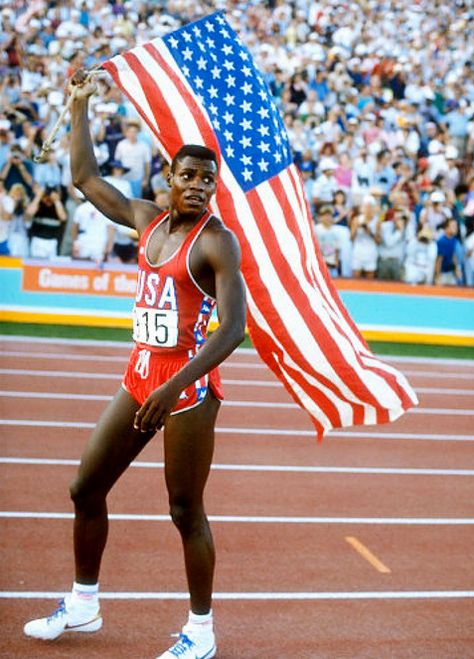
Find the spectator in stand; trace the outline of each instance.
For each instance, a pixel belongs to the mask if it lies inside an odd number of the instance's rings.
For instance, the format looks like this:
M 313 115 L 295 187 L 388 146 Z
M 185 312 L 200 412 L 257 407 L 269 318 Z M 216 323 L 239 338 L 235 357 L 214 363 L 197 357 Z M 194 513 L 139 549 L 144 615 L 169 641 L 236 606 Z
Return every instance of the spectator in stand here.
M 465 268 L 466 282 L 467 286 L 474 287 L 474 220 L 472 220 L 468 223 L 464 247 L 465 245 Z
M 461 179 L 461 174 L 457 164 L 459 153 L 457 148 L 452 145 L 448 145 L 446 148 L 445 154 L 447 166 L 446 171 L 444 178 L 445 183 L 448 190 L 454 191 L 459 184 Z
M 21 183 L 16 183 L 10 188 L 9 197 L 12 203 L 9 203 L 10 212 L 8 232 L 8 251 L 11 256 L 16 257 L 25 258 L 29 256 L 29 252 L 28 219 L 26 215 L 26 211 L 29 201 L 25 188 Z
M 290 140 L 297 164 L 308 149 L 315 161 L 322 161 L 321 145 L 331 141 L 337 150 L 329 156 L 339 164 L 335 173 L 338 187 L 348 192 L 349 203 L 359 205 L 374 185 L 382 188 L 391 208 L 398 207 L 399 190 L 410 195 L 410 236 L 413 230 L 413 212 L 418 217 L 431 191 L 443 191 L 448 209 L 455 202 L 451 195 L 459 185 L 468 184 L 474 173 L 474 24 L 468 2 L 432 3 L 422 0 L 421 10 L 404 0 L 393 9 L 370 1 L 362 13 L 358 2 L 342 6 L 339 0 L 322 0 L 318 3 L 290 2 L 238 3 L 227 16 L 254 56 L 289 127 Z M 0 11 L 2 26 L 0 64 L 0 174 L 9 159 L 11 146 L 22 147 L 26 179 L 15 169 L 8 173 L 7 189 L 16 182 L 22 183 L 30 197 L 35 176 L 31 161 L 64 104 L 64 89 L 67 77 L 86 55 L 86 67 L 92 67 L 122 51 L 166 33 L 208 12 L 210 4 L 199 0 L 193 3 L 175 2 L 154 3 L 149 0 L 110 3 L 75 0 L 59 3 L 37 1 L 11 3 Z M 124 161 L 136 195 L 150 197 L 166 186 L 159 182 L 149 190 L 149 159 L 138 154 L 135 165 L 115 150 L 119 141 L 129 143 L 123 133 L 128 119 L 136 116 L 132 105 L 106 77 L 97 82 L 98 91 L 91 105 L 91 126 L 101 149 L 96 153 L 100 163 L 116 159 Z M 64 200 L 71 222 L 78 199 L 73 188 L 67 184 L 68 159 L 58 154 Z M 393 181 L 392 164 L 398 162 L 411 166 L 410 183 Z M 71 252 L 69 228 L 62 245 L 65 255 Z M 332 203 L 332 196 L 326 195 L 318 203 Z M 67 134 L 66 125 L 57 137 L 61 141 Z M 457 158 L 449 158 L 456 148 Z
M 408 241 L 406 256 L 404 266 L 404 281 L 411 284 L 432 284 L 434 280 L 435 266 L 437 255 L 437 245 L 433 238 L 433 233 L 428 226 L 424 226 L 419 229 L 417 236 Z
M 312 187 L 312 203 L 316 209 L 323 205 L 332 203 L 335 192 L 340 188 L 335 178 L 334 173 L 337 166 L 337 162 L 331 158 L 325 157 L 320 160 L 319 167 L 320 174 L 316 179 Z
M 0 180 L 0 256 L 10 255 L 8 244 L 8 238 L 14 203 L 12 199 L 5 189 L 4 183 Z
M 391 155 L 389 149 L 381 149 L 376 155 L 373 177 L 374 185 L 383 191 L 383 201 L 388 203 L 389 195 L 396 182 L 396 174 L 391 162 Z
M 131 230 L 127 227 L 111 223 L 111 227 L 108 232 L 107 257 L 110 261 L 116 260 L 125 263 L 134 263 L 137 259 L 137 250 L 138 236 L 135 230 Z M 120 161 L 115 160 L 108 162 L 105 167 L 110 173 L 103 178 L 120 190 L 125 197 L 129 198 L 133 197 L 131 185 L 124 177 L 128 170 Z
M 448 101 L 449 112 L 442 119 L 443 123 L 447 128 L 450 138 L 450 140 L 457 149 L 460 155 L 464 156 L 469 130 L 469 118 L 466 112 L 466 108 L 467 104 L 465 99 L 461 99 L 459 102 L 452 100 Z
M 53 258 L 59 255 L 59 249 L 63 233 L 64 226 L 67 219 L 67 214 L 61 199 L 59 188 L 47 186 L 44 188 L 36 183 L 34 187 L 35 196 L 26 209 L 26 216 L 32 222 L 29 230 L 30 238 L 30 256 L 34 258 Z
M 10 156 L 10 152 L 12 140 L 12 134 L 10 130 L 10 121 L 4 119 L 0 121 L 0 173 L 8 161 Z
M 374 184 L 374 173 L 375 169 L 373 159 L 369 154 L 366 146 L 360 149 L 358 157 L 354 161 L 351 194 L 352 192 L 352 198 L 355 204 L 360 204 L 363 198 L 369 194 L 369 190 Z
M 388 280 L 401 281 L 407 245 L 407 226 L 409 221 L 409 217 L 403 209 L 396 209 L 389 220 L 380 215 L 376 231 L 376 239 L 378 246 L 377 279 Z
M 440 232 L 441 228 L 445 225 L 446 221 L 452 217 L 452 213 L 450 209 L 446 204 L 446 195 L 438 189 L 431 193 L 429 198 L 425 203 L 419 217 L 419 222 L 420 226 L 428 226 L 435 235 Z
M 334 231 L 338 232 L 340 245 L 339 264 L 339 269 L 341 277 L 351 277 L 352 273 L 352 246 L 350 228 L 349 229 L 352 210 L 348 203 L 346 194 L 344 190 L 337 190 L 334 196 L 333 204 L 334 224 Z
M 377 267 L 377 258 L 378 254 L 376 233 L 379 219 L 377 203 L 374 197 L 368 195 L 363 198 L 360 213 L 355 214 L 351 220 L 352 258 L 352 266 L 353 276 L 358 278 L 365 277 L 369 279 L 374 279 Z
M 339 233 L 334 226 L 334 211 L 332 207 L 328 205 L 324 205 L 319 208 L 317 222 L 315 226 L 315 234 L 324 260 L 332 277 L 337 277 L 339 273 L 340 263 L 340 255 L 341 247 Z
M 86 201 L 79 205 L 76 210 L 74 215 L 72 229 L 72 254 L 73 258 L 93 261 L 99 266 L 107 259 L 112 247 L 115 234 L 114 226 L 110 220 L 96 209 L 90 202 Z
M 122 118 L 117 112 L 117 104 L 113 103 L 100 103 L 95 106 L 96 112 L 101 112 L 102 116 L 98 126 L 96 137 L 98 144 L 106 143 L 108 151 L 108 160 L 114 160 L 117 146 L 120 141 L 124 139 L 123 126 L 123 122 Z
M 126 125 L 125 132 L 125 138 L 118 142 L 115 153 L 115 158 L 123 163 L 129 170 L 125 177 L 131 184 L 133 196 L 136 198 L 143 197 L 143 193 L 144 189 L 149 183 L 152 155 L 150 147 L 144 142 L 138 139 L 140 124 L 139 120 L 129 119 Z
M 57 155 L 52 149 L 46 154 L 44 162 L 39 163 L 34 165 L 34 179 L 36 184 L 44 188 L 49 187 L 58 189 L 60 188 L 62 175 L 61 169 L 57 161 Z
M 25 158 L 19 144 L 12 144 L 10 151 L 10 155 L 0 174 L 0 178 L 3 182 L 7 191 L 16 183 L 22 183 L 29 195 L 32 191 L 33 181 L 33 164 Z
M 335 179 L 340 189 L 345 191 L 350 192 L 352 186 L 353 168 L 352 160 L 349 155 L 345 150 L 340 153 L 338 164 L 334 172 Z
M 459 244 L 457 236 L 458 234 L 458 227 L 455 219 L 448 219 L 445 224 L 441 234 L 437 241 L 437 255 L 435 269 L 435 283 L 454 286 L 459 284 L 462 279 L 462 273 L 459 261 L 458 252 Z

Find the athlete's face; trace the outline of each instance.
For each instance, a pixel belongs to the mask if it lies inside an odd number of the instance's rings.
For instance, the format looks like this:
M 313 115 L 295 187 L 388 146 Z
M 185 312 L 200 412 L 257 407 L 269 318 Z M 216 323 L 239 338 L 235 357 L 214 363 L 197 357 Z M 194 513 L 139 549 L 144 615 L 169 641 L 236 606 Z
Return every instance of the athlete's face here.
M 216 189 L 217 177 L 217 167 L 214 161 L 190 156 L 186 156 L 175 164 L 174 172 L 170 172 L 168 179 L 171 187 L 170 200 L 170 207 L 181 215 L 194 215 L 199 216 L 208 205 Z

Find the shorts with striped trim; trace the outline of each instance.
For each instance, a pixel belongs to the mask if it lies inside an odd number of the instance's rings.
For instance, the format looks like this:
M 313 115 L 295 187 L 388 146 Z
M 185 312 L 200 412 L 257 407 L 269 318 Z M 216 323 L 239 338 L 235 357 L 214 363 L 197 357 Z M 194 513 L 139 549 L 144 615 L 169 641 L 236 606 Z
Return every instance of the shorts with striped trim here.
M 194 351 L 173 351 L 168 354 L 150 350 L 145 346 L 136 344 L 132 350 L 122 383 L 122 386 L 141 406 L 152 392 L 167 381 L 192 359 Z M 219 371 L 215 368 L 185 389 L 181 394 L 178 402 L 171 412 L 172 415 L 192 409 L 201 403 L 205 399 L 209 386 L 217 399 L 223 400 L 224 396 Z

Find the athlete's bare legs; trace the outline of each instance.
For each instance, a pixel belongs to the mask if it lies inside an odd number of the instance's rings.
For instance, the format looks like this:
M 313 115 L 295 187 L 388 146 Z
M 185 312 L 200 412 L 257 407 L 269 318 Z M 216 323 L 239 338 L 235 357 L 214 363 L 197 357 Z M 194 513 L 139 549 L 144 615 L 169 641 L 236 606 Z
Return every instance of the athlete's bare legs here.
M 220 404 L 209 389 L 206 399 L 194 409 L 168 417 L 165 423 L 164 434 L 165 460 L 165 476 L 168 490 L 171 516 L 181 535 L 192 611 L 197 614 L 204 614 L 210 612 L 215 559 L 214 544 L 203 504 L 203 493 L 208 476 L 213 455 L 214 441 L 214 426 Z

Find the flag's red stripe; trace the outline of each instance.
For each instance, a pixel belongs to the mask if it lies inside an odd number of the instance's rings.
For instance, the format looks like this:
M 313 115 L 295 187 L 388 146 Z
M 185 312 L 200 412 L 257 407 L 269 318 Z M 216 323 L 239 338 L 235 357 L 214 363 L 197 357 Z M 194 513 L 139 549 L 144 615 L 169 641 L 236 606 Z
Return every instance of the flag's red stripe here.
M 344 318 L 357 338 L 364 347 L 369 350 L 367 345 L 349 314 L 343 304 L 338 292 L 333 283 L 325 266 L 313 228 L 309 205 L 305 197 L 300 174 L 295 167 L 288 167 L 288 173 L 296 193 L 299 198 L 302 194 L 306 202 L 302 211 L 306 222 L 311 225 L 311 233 L 312 246 L 317 256 L 318 265 L 329 293 L 328 295 L 325 288 L 319 284 L 317 273 L 314 273 L 315 284 L 320 290 L 327 303 L 336 313 L 340 313 Z
M 223 185 L 218 192 L 218 205 L 224 202 L 226 209 L 225 222 L 236 234 L 242 249 L 242 270 L 247 285 L 261 312 L 265 316 L 268 323 L 278 337 L 279 342 L 283 345 L 285 350 L 294 362 L 304 366 L 314 379 L 324 384 L 331 390 L 336 390 L 336 396 L 341 397 L 334 384 L 329 381 L 314 370 L 301 354 L 300 347 L 295 344 L 273 302 L 269 291 L 260 279 L 258 263 L 252 250 L 250 242 L 238 221 L 238 214 L 234 205 L 233 198 Z M 328 398 L 326 394 L 307 382 L 305 378 L 305 372 L 302 368 L 301 373 L 296 374 L 294 378 L 298 384 L 323 410 L 330 420 L 333 427 L 340 427 L 341 423 L 339 412 L 335 403 Z M 262 358 L 276 373 L 292 396 L 295 397 L 289 384 L 277 372 L 281 369 L 276 368 L 272 351 L 280 349 L 269 336 L 261 331 L 252 333 L 250 322 L 251 336 L 257 350 Z M 263 341 L 259 340 L 262 334 L 267 338 Z
M 251 202 L 256 205 L 256 214 L 260 219 L 262 232 L 265 236 L 270 257 L 276 270 L 293 298 L 298 309 L 303 310 L 307 325 L 311 327 L 314 338 L 324 348 L 323 353 L 331 355 L 331 365 L 339 377 L 358 399 L 376 407 L 379 403 L 358 373 L 348 362 L 337 342 L 331 327 L 326 327 L 312 307 L 309 299 L 302 289 L 299 280 L 284 258 L 277 258 L 281 251 L 272 226 L 265 213 L 259 197 L 255 195 L 256 199 Z M 279 178 L 275 177 L 271 182 L 271 186 L 282 208 L 283 214 L 291 232 L 297 231 L 297 227 L 292 208 Z M 329 379 L 326 384 L 342 399 L 347 401 L 354 408 L 354 424 L 364 423 L 364 409 L 355 402 L 350 401 Z M 334 328 L 348 341 L 349 339 L 335 325 Z M 248 194 L 248 199 L 252 195 L 253 191 Z
M 143 46 L 157 63 L 159 67 L 163 69 L 166 74 L 173 82 L 196 122 L 204 145 L 214 150 L 218 156 L 219 162 L 221 157 L 220 148 L 217 138 L 209 122 L 205 117 L 201 108 L 180 77 L 175 72 L 162 55 L 150 43 Z M 177 122 L 179 125 L 181 117 L 177 117 Z M 159 105 L 156 111 L 160 111 Z
M 103 67 L 108 71 L 120 89 L 129 100 L 134 103 L 135 107 L 142 118 L 145 121 L 157 138 L 162 146 L 163 150 L 169 154 L 168 145 L 161 141 L 161 136 L 157 134 L 155 128 L 150 121 L 146 113 L 141 106 L 136 103 L 136 99 L 134 99 L 133 94 L 129 90 L 126 84 L 122 83 L 120 77 L 120 73 L 114 62 L 111 60 L 103 63 Z M 161 121 L 157 122 L 161 130 Z M 153 93 L 160 94 L 159 90 L 157 90 Z M 122 58 L 126 60 L 126 52 Z M 150 107 L 153 112 L 152 104 L 149 103 Z M 125 78 L 128 74 L 124 72 Z M 156 115 L 154 112 L 155 119 L 157 119 Z M 141 84 L 141 80 L 137 81 Z
M 302 402 L 293 390 L 282 376 L 282 371 L 280 362 L 275 359 L 274 354 L 281 353 L 281 349 L 273 343 L 273 339 L 266 334 L 249 313 L 248 323 L 249 331 L 254 345 L 259 347 L 258 352 L 267 365 L 275 374 L 284 385 L 291 396 L 300 407 Z M 322 439 L 325 429 L 321 423 L 317 418 L 310 414 L 310 417 L 317 433 L 318 440 Z M 300 374 L 296 373 L 295 380 L 300 380 Z M 332 426 L 336 428 L 341 426 Z
M 394 392 L 396 392 L 404 409 L 412 404 L 411 398 L 407 394 L 406 390 L 401 386 L 394 374 L 386 371 L 374 365 L 369 366 L 364 363 L 358 350 L 353 346 L 355 356 L 361 369 L 374 372 L 384 379 Z M 336 303 L 341 314 L 348 323 L 351 329 L 365 346 L 365 342 L 361 336 L 357 328 L 348 314 L 333 283 L 327 274 L 324 279 L 333 298 Z M 341 335 L 352 342 L 350 336 L 342 328 L 336 318 L 332 318 L 335 330 Z M 382 423 L 389 420 L 385 408 L 376 407 L 379 411 L 377 418 L 378 423 Z M 286 199 L 287 197 L 283 189 L 277 192 L 279 198 Z M 319 246 L 315 240 L 315 248 L 318 254 L 320 254 Z M 275 178 L 275 185 L 282 184 L 279 180 Z M 292 230 L 297 231 L 298 226 L 294 226 Z M 292 217 L 289 215 L 284 216 L 288 219 Z M 328 300 L 326 294 L 324 299 Z M 320 292 L 324 293 L 322 288 Z

